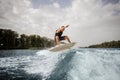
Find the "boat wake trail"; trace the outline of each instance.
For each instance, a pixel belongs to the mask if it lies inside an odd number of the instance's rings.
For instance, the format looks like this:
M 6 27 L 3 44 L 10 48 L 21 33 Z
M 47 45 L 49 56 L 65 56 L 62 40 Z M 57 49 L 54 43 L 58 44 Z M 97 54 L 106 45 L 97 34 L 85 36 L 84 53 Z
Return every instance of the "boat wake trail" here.
M 75 48 L 76 49 L 65 50 L 67 51 L 55 52 L 51 52 L 48 50 L 32 51 L 34 50 L 20 50 L 12 51 L 10 56 L 10 51 L 2 51 L 2 53 L 0 59 L 0 76 L 1 80 L 9 80 L 7 79 L 14 80 L 55 80 L 120 80 L 120 75 L 119 77 L 120 71 L 120 49 L 91 49 L 87 48 L 83 49 Z M 9 54 L 9 55 L 5 55 L 5 54 Z

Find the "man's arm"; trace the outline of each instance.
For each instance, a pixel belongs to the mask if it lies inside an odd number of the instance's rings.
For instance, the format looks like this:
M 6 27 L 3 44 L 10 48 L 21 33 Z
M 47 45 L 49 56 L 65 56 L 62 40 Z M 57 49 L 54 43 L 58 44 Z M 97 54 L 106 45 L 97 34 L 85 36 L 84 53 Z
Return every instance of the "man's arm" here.
M 59 32 L 63 29 L 61 28 L 59 28 L 56 32 L 58 33 Z M 69 27 L 69 25 L 65 25 L 67 26 L 64 26 L 64 29 L 68 27 Z
M 66 25 L 65 28 L 69 27 L 69 25 Z

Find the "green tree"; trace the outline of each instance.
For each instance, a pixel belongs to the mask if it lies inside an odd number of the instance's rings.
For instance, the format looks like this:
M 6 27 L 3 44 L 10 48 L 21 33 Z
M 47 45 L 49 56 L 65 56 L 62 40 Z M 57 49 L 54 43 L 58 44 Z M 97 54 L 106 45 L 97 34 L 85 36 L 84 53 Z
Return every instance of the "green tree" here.
M 12 49 L 16 47 L 16 40 L 18 36 L 17 32 L 13 31 L 9 29 L 0 29 L 0 49 Z
M 21 34 L 20 37 L 20 47 L 23 48 L 29 48 L 29 43 L 28 36 L 24 34 Z

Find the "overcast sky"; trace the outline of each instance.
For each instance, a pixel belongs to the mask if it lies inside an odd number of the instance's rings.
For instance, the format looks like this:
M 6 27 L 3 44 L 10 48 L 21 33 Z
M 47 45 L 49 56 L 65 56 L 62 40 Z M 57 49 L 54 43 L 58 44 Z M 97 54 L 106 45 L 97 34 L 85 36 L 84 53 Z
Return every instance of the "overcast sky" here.
M 68 35 L 71 39 L 71 41 L 76 42 L 81 46 L 87 46 L 93 44 L 99 43 L 107 41 L 116 40 L 120 40 L 120 0 L 0 0 L 0 28 L 16 30 L 19 34 L 25 33 L 23 34 L 37 34 L 41 36 L 45 36 L 54 39 L 54 34 L 56 29 L 63 25 L 65 25 L 69 24 L 71 26 L 65 30 L 64 35 Z

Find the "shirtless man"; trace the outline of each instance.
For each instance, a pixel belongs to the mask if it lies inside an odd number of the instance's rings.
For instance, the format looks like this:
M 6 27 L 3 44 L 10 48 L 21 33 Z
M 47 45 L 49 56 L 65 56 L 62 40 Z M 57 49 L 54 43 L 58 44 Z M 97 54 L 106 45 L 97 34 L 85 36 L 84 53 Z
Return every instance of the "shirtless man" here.
M 67 40 L 70 44 L 71 42 L 68 36 L 62 36 L 62 35 L 64 31 L 69 25 L 65 25 L 67 26 L 62 26 L 58 29 L 56 30 L 55 35 L 55 41 L 57 45 L 59 45 L 61 40 Z

